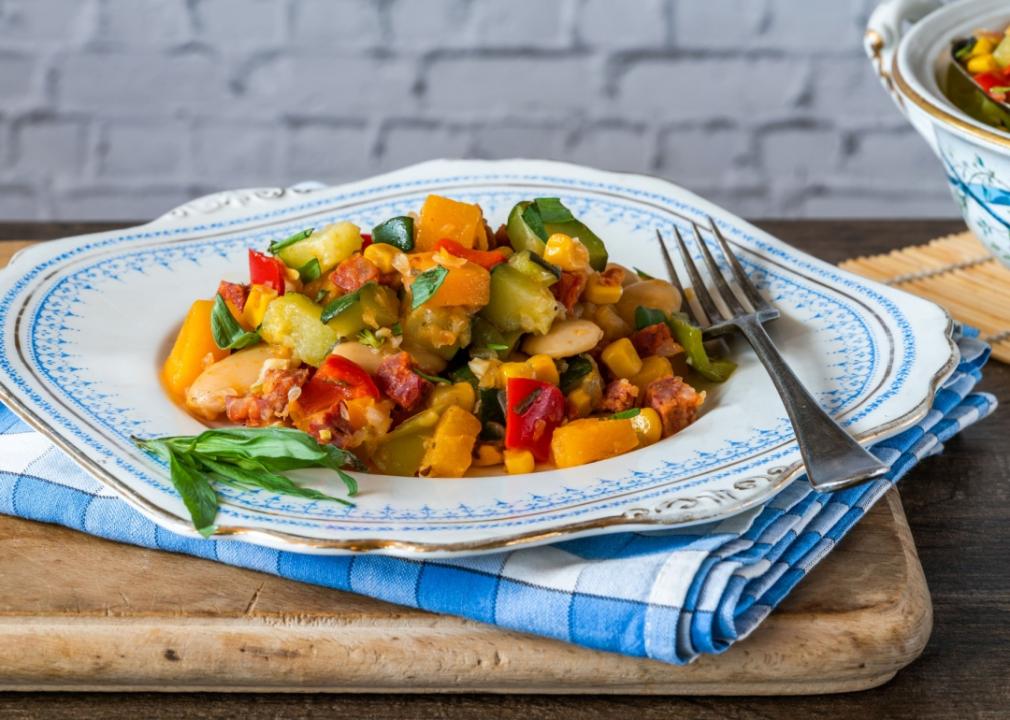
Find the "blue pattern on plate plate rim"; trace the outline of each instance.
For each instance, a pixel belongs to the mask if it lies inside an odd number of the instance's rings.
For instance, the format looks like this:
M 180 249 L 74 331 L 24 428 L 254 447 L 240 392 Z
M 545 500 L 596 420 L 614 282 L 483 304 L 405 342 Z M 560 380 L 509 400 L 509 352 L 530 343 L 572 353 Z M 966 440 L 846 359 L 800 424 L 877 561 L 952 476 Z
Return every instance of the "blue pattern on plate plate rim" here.
M 696 208 L 671 198 L 621 186 L 584 181 L 571 181 L 548 176 L 528 176 L 508 175 L 502 176 L 480 175 L 470 177 L 464 176 L 442 179 L 430 179 L 399 183 L 325 198 L 251 217 L 265 219 L 315 207 L 343 202 L 351 197 L 384 192 L 403 187 L 419 187 L 444 186 L 449 183 L 481 181 L 485 182 L 504 181 L 533 183 L 544 182 L 554 185 L 569 185 L 575 190 L 585 189 L 590 191 L 601 188 L 622 193 L 626 195 L 648 196 L 687 211 L 695 217 L 700 217 L 701 213 Z M 812 270 L 823 277 L 828 277 L 833 281 L 845 281 L 844 284 L 864 295 L 874 296 L 878 302 L 883 301 L 890 313 L 906 330 L 905 335 L 906 339 L 912 341 L 905 343 L 906 356 L 900 364 L 907 369 L 914 352 L 914 344 L 907 321 L 895 306 L 866 286 L 838 276 L 833 273 L 826 273 L 824 268 L 799 261 L 797 258 L 759 241 L 732 227 L 726 226 L 734 236 L 743 236 L 750 241 L 793 265 L 805 265 L 807 270 Z M 43 267 L 48 266 L 97 246 L 106 246 L 139 238 L 164 237 L 203 230 L 218 229 L 228 226 L 251 222 L 250 216 L 224 223 L 212 223 L 186 228 L 135 233 L 131 235 L 110 238 L 100 242 L 82 246 L 49 261 Z M 376 515 L 384 519 L 408 520 L 433 519 L 437 517 L 456 518 L 492 517 L 501 514 L 506 508 L 515 509 L 515 504 L 502 503 L 482 511 L 477 508 L 461 507 L 448 509 L 443 513 L 431 508 L 420 508 L 418 512 L 411 512 L 390 517 L 390 509 L 384 508 Z M 586 491 L 569 488 L 558 497 L 536 496 L 529 498 L 527 504 L 529 508 L 540 509 L 557 505 L 559 501 L 564 502 L 572 502 L 574 492 L 580 498 L 585 499 L 587 495 Z M 642 479 L 654 480 L 656 475 L 663 480 L 682 473 L 683 466 L 671 467 L 659 467 L 655 472 L 650 474 L 640 473 L 627 479 L 636 487 L 643 487 Z M 293 506 L 284 499 L 270 497 L 256 499 L 259 507 L 276 511 L 304 512 L 304 505 Z M 8 293 L 0 307 L 0 321 L 8 313 L 14 295 L 24 288 L 26 283 L 42 268 L 38 268 L 27 276 L 21 279 L 12 291 Z M 598 198 L 590 199 L 572 196 L 565 199 L 572 204 L 579 213 L 585 211 L 581 204 L 590 203 L 597 209 L 601 206 Z M 503 203 L 506 192 L 467 193 L 475 199 L 480 199 L 489 204 L 496 197 Z M 392 210 L 397 207 L 416 204 L 415 199 L 403 199 L 392 203 L 387 203 L 387 209 Z M 602 495 L 612 494 L 615 488 L 613 480 L 600 480 L 600 484 L 604 487 Z M 190 252 L 189 248 L 195 248 L 201 245 L 219 245 L 223 241 L 217 240 L 209 243 L 186 243 L 178 246 L 188 248 L 183 252 Z M 108 449 L 91 441 L 73 428 L 70 428 L 80 437 L 107 455 L 111 455 Z M 778 438 L 789 436 L 787 423 L 786 427 L 773 430 L 769 433 Z M 615 212 L 634 212 L 646 217 L 639 208 L 621 207 L 617 203 Z M 884 394 L 890 396 L 896 392 L 904 380 L 899 378 Z M 713 458 L 707 457 L 700 460 L 701 466 L 722 462 L 724 458 Z M 227 243 L 240 243 L 244 245 L 249 242 L 251 235 L 245 235 L 240 238 L 234 238 Z M 641 224 L 642 229 L 651 229 L 656 223 L 656 217 Z M 147 473 L 139 469 L 131 467 L 133 474 L 152 480 Z M 264 236 L 275 237 L 284 233 L 276 228 L 271 232 L 260 233 Z M 252 517 L 227 508 L 226 512 L 241 517 Z M 11 374 L 9 365 L 4 357 L 1 365 Z M 354 518 L 338 513 L 336 516 L 353 522 Z M 171 492 L 170 487 L 162 483 L 157 483 L 161 489 Z M 741 445 L 745 448 L 744 453 L 754 451 L 751 446 Z M 767 466 L 768 458 L 764 458 L 757 464 Z M 659 218 L 660 223 L 670 224 L 668 219 Z M 665 488 L 659 494 L 668 494 L 671 489 Z M 336 214 L 345 217 L 350 213 L 343 211 Z M 874 404 L 878 405 L 886 398 L 876 399 Z M 374 205 L 372 211 L 378 213 L 379 205 Z M 687 488 L 687 484 L 677 485 L 677 489 Z M 427 526 L 420 526 L 416 529 L 432 529 Z M 870 375 L 874 361 L 870 361 Z M 124 464 L 117 456 L 116 462 Z M 96 398 L 102 402 L 108 398 Z M 696 483 L 706 482 L 703 478 Z M 639 494 L 640 499 L 648 496 Z M 48 351 L 42 349 L 43 356 Z M 647 482 L 645 488 L 653 483 Z M 33 341 L 39 338 L 35 335 Z

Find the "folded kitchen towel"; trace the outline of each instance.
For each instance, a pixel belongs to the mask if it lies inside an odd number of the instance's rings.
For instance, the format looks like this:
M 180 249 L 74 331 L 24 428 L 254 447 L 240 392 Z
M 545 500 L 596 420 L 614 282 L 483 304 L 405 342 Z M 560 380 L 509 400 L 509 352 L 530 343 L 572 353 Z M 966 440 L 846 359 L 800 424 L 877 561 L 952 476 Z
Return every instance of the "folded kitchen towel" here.
M 801 477 L 760 509 L 717 523 L 657 533 L 624 533 L 558 543 L 554 545 L 461 559 L 411 560 L 368 555 L 327 557 L 266 549 L 232 540 L 202 540 L 177 535 L 158 527 L 113 494 L 0 405 L 0 513 L 60 524 L 111 540 L 192 555 L 437 612 L 454 614 L 512 629 L 557 638 L 594 648 L 684 664 L 702 653 L 719 653 L 750 633 L 885 492 L 923 458 L 941 451 L 945 441 L 991 412 L 997 403 L 990 394 L 972 392 L 988 355 L 988 346 L 967 336 L 959 338 L 962 359 L 955 373 L 937 393 L 931 411 L 915 426 L 873 447 L 873 451 L 892 466 L 886 478 L 832 494 L 814 493 Z

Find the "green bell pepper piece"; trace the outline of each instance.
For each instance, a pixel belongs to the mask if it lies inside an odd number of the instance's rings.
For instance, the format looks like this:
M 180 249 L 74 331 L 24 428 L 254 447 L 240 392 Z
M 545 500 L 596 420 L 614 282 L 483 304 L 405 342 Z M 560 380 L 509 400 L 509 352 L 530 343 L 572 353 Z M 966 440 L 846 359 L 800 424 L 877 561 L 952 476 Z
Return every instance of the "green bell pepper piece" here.
M 707 379 L 719 383 L 726 381 L 736 368 L 736 364 L 728 360 L 713 360 L 709 358 L 703 343 L 702 330 L 688 322 L 685 318 L 677 313 L 665 320 L 678 342 L 684 349 L 687 356 L 687 362 L 693 369 Z

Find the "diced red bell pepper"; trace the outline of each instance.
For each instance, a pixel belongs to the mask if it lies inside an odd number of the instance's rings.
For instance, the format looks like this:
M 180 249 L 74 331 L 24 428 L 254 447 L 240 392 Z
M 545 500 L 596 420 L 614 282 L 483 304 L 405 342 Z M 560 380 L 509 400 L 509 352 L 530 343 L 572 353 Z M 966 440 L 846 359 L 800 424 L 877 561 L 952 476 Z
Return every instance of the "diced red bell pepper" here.
M 362 251 L 366 248 L 371 245 L 373 241 L 371 233 L 361 233 L 362 240 L 362 244 L 361 249 Z
M 341 356 L 331 355 L 324 362 L 309 381 L 303 386 L 297 401 L 301 414 L 310 415 L 323 410 L 329 410 L 341 402 L 363 397 L 380 398 L 380 393 L 370 375 L 354 362 Z
M 1004 85 L 1007 83 L 1007 79 L 990 72 L 975 74 L 973 78 L 987 93 L 993 86 Z
M 538 461 L 547 461 L 550 456 L 550 445 L 553 432 L 565 419 L 565 399 L 560 390 L 552 384 L 533 379 L 519 378 L 509 378 L 506 387 L 506 422 L 505 447 L 509 449 L 529 449 Z
M 271 288 L 276 291 L 279 295 L 283 295 L 285 290 L 285 265 L 278 259 L 249 248 L 249 261 L 250 283 L 263 285 Z
M 439 250 L 443 249 L 450 254 L 467 260 L 490 270 L 497 265 L 506 261 L 507 259 L 504 254 L 497 250 L 489 251 L 476 250 L 463 247 L 462 245 L 450 239 L 445 238 L 436 242 L 435 249 Z

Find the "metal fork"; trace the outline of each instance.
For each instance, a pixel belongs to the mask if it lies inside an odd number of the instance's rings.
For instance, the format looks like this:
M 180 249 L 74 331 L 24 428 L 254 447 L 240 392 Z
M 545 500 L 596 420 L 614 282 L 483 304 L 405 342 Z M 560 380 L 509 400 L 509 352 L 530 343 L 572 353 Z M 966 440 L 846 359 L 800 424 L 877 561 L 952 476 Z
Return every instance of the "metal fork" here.
M 663 237 L 657 228 L 656 233 L 671 281 L 684 295 L 686 309 L 710 337 L 737 331 L 749 342 L 773 381 L 793 426 L 810 485 L 816 490 L 824 492 L 838 490 L 884 474 L 889 468 L 860 445 L 820 407 L 786 363 L 763 327 L 763 323 L 779 317 L 779 311 L 764 299 L 748 276 L 713 220 L 709 218 L 711 232 L 718 242 L 730 268 L 732 276 L 752 308 L 747 308 L 733 290 L 717 264 L 698 226 L 692 223 L 695 239 L 715 287 L 706 287 L 684 239 L 675 225 L 674 232 L 693 293 L 709 322 L 692 310 Z M 730 313 L 724 313 L 717 304 L 717 298 Z

